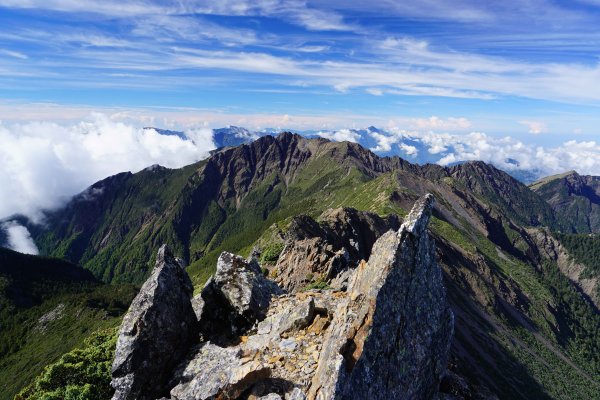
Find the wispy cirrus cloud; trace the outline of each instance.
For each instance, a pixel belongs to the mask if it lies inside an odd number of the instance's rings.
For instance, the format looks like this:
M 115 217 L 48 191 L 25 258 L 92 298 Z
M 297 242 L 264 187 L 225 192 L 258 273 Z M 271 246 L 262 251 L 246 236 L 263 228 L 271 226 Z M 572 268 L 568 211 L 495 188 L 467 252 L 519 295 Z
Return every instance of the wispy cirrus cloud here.
M 27 55 L 20 52 L 6 49 L 1 49 L 0 47 L 0 55 L 4 55 L 10 57 L 16 58 L 19 59 L 24 60 L 28 59 L 28 56 Z
M 563 126 L 566 133 L 579 129 L 589 133 L 595 125 L 593 108 L 600 106 L 600 93 L 595 87 L 600 78 L 600 37 L 597 31 L 600 14 L 584 1 L 568 6 L 547 0 L 512 0 L 496 4 L 467 0 L 424 1 L 414 5 L 404 2 L 384 1 L 367 4 L 359 1 L 243 0 L 133 0 L 94 2 L 87 0 L 0 0 L 0 21 L 4 26 L 0 38 L 0 89 L 9 97 L 45 101 L 107 105 L 128 103 L 130 107 L 156 105 L 241 108 L 258 115 L 362 114 L 365 107 L 379 120 L 400 115 L 464 115 L 470 120 L 487 118 L 499 124 L 496 133 L 507 127 L 515 134 L 527 134 L 517 121 L 549 121 L 548 116 L 567 110 L 569 121 L 586 120 L 584 125 Z M 456 120 L 457 127 L 435 126 L 436 121 L 425 121 L 423 126 L 414 125 L 414 129 L 467 129 Z M 325 122 L 318 120 L 312 128 L 319 129 Z M 587 107 L 573 111 L 573 105 Z M 556 123 L 548 123 L 556 133 Z M 408 105 L 407 113 L 399 104 Z M 418 111 L 414 104 L 424 104 Z
M 426 44 L 405 40 L 393 42 L 394 57 L 385 57 L 382 62 L 320 61 L 305 57 L 282 56 L 259 51 L 232 51 L 226 48 L 218 50 L 208 50 L 168 44 L 144 45 L 137 47 L 103 49 L 83 48 L 66 49 L 64 54 L 57 58 L 23 66 L 16 64 L 12 67 L 15 73 L 31 72 L 41 74 L 51 72 L 57 75 L 54 80 L 70 81 L 77 78 L 77 71 L 84 77 L 90 77 L 89 71 L 170 71 L 175 75 L 182 68 L 199 71 L 206 70 L 239 72 L 239 76 L 229 75 L 227 79 L 243 81 L 247 79 L 243 74 L 277 75 L 281 84 L 295 86 L 299 79 L 307 86 L 327 86 L 337 91 L 346 92 L 355 89 L 365 89 L 375 95 L 390 94 L 489 99 L 501 96 L 516 96 L 546 100 L 579 103 L 591 102 L 600 104 L 600 92 L 596 90 L 595 83 L 600 81 L 600 65 L 513 62 L 509 59 L 434 50 Z M 144 77 L 143 81 L 129 80 L 132 85 L 140 84 L 149 87 L 160 83 Z M 106 45 L 124 45 L 126 42 L 103 39 Z M 240 36 L 236 33 L 228 39 L 239 44 Z M 256 40 L 249 34 L 245 40 L 249 42 Z M 190 34 L 202 35 L 192 28 Z M 82 43 L 90 42 L 89 38 L 81 38 Z M 103 82 L 110 84 L 110 79 L 102 77 Z M 71 35 L 64 40 L 74 40 Z

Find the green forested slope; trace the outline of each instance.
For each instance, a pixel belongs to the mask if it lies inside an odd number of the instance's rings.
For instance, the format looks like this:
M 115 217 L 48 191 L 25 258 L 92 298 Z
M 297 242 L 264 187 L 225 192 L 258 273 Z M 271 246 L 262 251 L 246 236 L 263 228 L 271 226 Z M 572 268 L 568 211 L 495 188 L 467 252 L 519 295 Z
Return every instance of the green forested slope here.
M 130 286 L 108 286 L 100 283 L 87 271 L 70 263 L 55 259 L 25 255 L 0 247 L 0 398 L 9 399 L 33 379 L 48 364 L 55 361 L 62 354 L 81 344 L 84 339 L 97 329 L 116 326 L 136 291 Z

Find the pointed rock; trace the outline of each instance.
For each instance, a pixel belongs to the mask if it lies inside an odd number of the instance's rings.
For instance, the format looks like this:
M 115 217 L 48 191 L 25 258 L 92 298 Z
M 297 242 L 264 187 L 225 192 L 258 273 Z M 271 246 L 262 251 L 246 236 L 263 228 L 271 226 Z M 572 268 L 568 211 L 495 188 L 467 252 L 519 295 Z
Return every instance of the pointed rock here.
M 158 251 L 156 264 L 152 273 L 132 303 L 122 323 L 118 338 L 112 370 L 112 387 L 116 390 L 112 400 L 153 400 L 169 393 L 167 384 L 173 369 L 185 354 L 193 341 L 197 339 L 197 321 L 191 303 L 191 296 L 193 292 L 193 286 L 185 270 L 179 265 L 165 244 Z
M 448 352 L 453 330 L 453 316 L 446 302 L 441 270 L 436 263 L 434 244 L 427 233 L 427 225 L 433 206 L 433 196 L 427 195 L 416 203 L 398 232 L 388 232 L 378 239 L 374 246 L 369 262 L 360 265 L 349 285 L 348 297 L 338 306 L 319 358 L 318 366 L 308 394 L 308 399 L 429 399 L 435 396 L 445 371 Z

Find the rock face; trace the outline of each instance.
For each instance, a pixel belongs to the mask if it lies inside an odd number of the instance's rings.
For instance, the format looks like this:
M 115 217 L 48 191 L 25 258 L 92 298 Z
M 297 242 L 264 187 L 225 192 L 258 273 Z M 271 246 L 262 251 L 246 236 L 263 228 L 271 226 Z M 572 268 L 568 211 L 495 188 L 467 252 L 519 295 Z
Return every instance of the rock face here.
M 570 279 L 574 286 L 586 294 L 599 312 L 600 310 L 600 293 L 597 288 L 599 283 L 597 277 L 585 277 L 584 272 L 585 266 L 579 264 L 572 259 L 567 250 L 558 240 L 554 238 L 547 228 L 529 228 L 528 231 L 530 237 L 536 245 L 535 247 L 539 252 L 542 257 L 555 261 L 557 265 L 563 274 Z
M 264 277 L 259 266 L 231 253 L 223 252 L 218 259 L 216 273 L 206 284 L 199 297 L 194 299 L 194 308 L 199 321 L 202 334 L 209 339 L 223 342 L 238 337 L 251 327 L 256 321 L 264 319 L 268 309 L 273 295 L 281 294 L 282 290 L 273 282 Z
M 190 300 L 194 288 L 185 270 L 178 264 L 168 248 L 164 244 L 158 252 L 156 263 L 152 274 L 142 287 L 132 304 L 121 325 L 112 370 L 112 386 L 116 389 L 113 400 L 134 400 L 155 399 L 165 395 L 165 388 L 175 366 L 184 357 L 190 346 L 197 338 L 197 321 Z
M 565 219 L 565 224 L 573 231 L 579 233 L 596 233 L 600 232 L 600 176 L 579 175 L 576 171 L 571 171 L 564 174 L 548 177 L 541 180 L 530 185 L 530 188 L 543 198 L 549 205 Z
M 325 211 L 319 218 L 320 223 L 307 216 L 302 215 L 294 218 L 286 235 L 286 246 L 279 257 L 275 270 L 277 284 L 287 290 L 294 291 L 299 290 L 316 280 L 330 283 L 333 281 L 339 287 L 345 287 L 348 275 L 344 272 L 357 266 L 360 260 L 367 259 L 376 240 L 383 234 L 391 229 L 397 230 L 401 223 L 396 216 L 382 218 L 371 212 L 359 211 L 349 208 L 339 208 Z
M 426 230 L 433 204 L 433 197 L 429 195 L 418 201 L 398 231 L 390 230 L 377 239 L 371 249 L 368 241 L 352 248 L 369 260 L 343 272 L 349 275 L 347 290 L 327 289 L 285 293 L 262 274 L 257 264 L 229 253 L 221 253 L 216 272 L 193 302 L 199 323 L 200 339 L 171 370 L 171 380 L 153 393 L 162 395 L 168 390 L 172 400 L 257 399 L 281 400 L 372 399 L 430 399 L 435 397 L 445 370 L 449 346 L 453 330 L 453 316 L 447 305 L 440 270 L 435 261 L 435 247 Z M 328 228 L 311 220 L 301 232 L 340 229 L 349 233 L 349 221 L 341 222 L 339 228 Z M 157 362 L 156 357 L 148 357 L 137 367 L 144 371 Z M 349 215 L 345 209 L 336 215 Z M 119 337 L 120 348 L 126 338 Z M 132 377 L 139 372 L 130 369 Z M 336 216 L 333 221 L 344 221 Z
M 309 392 L 309 399 L 356 399 L 433 398 L 444 374 L 453 328 L 453 316 L 446 302 L 441 272 L 435 261 L 435 247 L 426 230 L 433 203 L 433 197 L 428 195 L 418 201 L 398 232 L 387 232 L 376 242 L 369 262 L 360 266 L 350 284 L 347 298 L 339 304 L 319 358 L 318 367 Z

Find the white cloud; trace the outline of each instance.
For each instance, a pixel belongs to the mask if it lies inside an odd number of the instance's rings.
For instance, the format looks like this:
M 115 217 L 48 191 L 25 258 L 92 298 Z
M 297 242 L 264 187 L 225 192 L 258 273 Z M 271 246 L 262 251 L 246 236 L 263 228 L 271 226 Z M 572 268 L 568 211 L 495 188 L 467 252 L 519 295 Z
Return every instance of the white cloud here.
M 470 128 L 472 124 L 467 118 L 459 117 L 461 118 L 451 117 L 445 119 L 434 116 L 427 118 L 416 118 L 408 120 L 408 128 L 418 130 L 462 130 Z
M 318 136 L 331 140 L 336 141 L 341 141 L 358 142 L 361 136 L 356 132 L 352 130 L 346 129 L 342 129 L 335 131 L 322 131 L 317 133 Z
M 211 1 L 197 1 L 195 11 L 201 13 L 223 15 L 250 16 L 258 16 L 278 18 L 283 20 L 303 27 L 309 30 L 320 31 L 348 31 L 356 28 L 345 22 L 342 15 L 331 9 L 312 7 L 307 1 L 297 0 L 229 0 Z
M 377 146 L 370 148 L 371 151 L 376 152 L 388 152 L 392 150 L 392 145 L 398 143 L 402 139 L 402 135 L 387 135 L 377 132 L 368 130 L 368 134 L 377 142 Z
M 511 137 L 505 137 L 499 138 L 479 132 L 474 132 L 464 135 L 438 134 L 433 132 L 423 133 L 414 132 L 415 138 L 417 138 L 429 147 L 429 153 L 440 154 L 439 164 L 446 165 L 459 161 L 478 160 L 489 162 L 504 170 L 524 170 L 537 171 L 542 175 L 547 175 L 559 173 L 569 170 L 575 170 L 582 174 L 600 175 L 600 143 L 593 141 L 568 141 L 560 145 L 552 147 L 544 147 L 524 143 Z M 442 148 L 446 150 L 436 151 Z
M 0 6 L 15 8 L 23 8 L 42 9 L 73 13 L 94 13 L 118 18 L 181 15 L 200 14 L 230 15 L 237 16 L 258 16 L 278 18 L 303 27 L 309 30 L 322 31 L 343 31 L 352 30 L 354 27 L 344 22 L 342 15 L 332 10 L 316 8 L 308 5 L 306 1 L 292 0 L 252 0 L 188 1 L 184 0 L 166 1 L 121 1 L 107 0 L 99 2 L 90 0 L 0 0 Z
M 382 96 L 384 93 L 385 92 L 381 89 L 377 88 L 368 88 L 367 87 L 366 92 L 375 96 Z
M 28 59 L 28 56 L 20 52 L 4 49 L 0 49 L 0 54 L 3 54 L 7 56 L 23 60 Z
M 399 146 L 400 149 L 410 156 L 414 156 L 418 155 L 418 149 L 414 146 L 403 143 L 400 143 Z
M 95 114 L 88 120 L 74 124 L 61 124 L 50 122 L 34 122 L 8 125 L 0 124 L 0 187 L 0 218 L 17 213 L 23 213 L 35 219 L 40 217 L 39 210 L 43 208 L 52 208 L 61 205 L 66 197 L 76 194 L 96 181 L 121 171 L 137 171 L 153 164 L 160 164 L 169 167 L 180 167 L 202 159 L 214 148 L 211 129 L 198 129 L 187 132 L 193 141 L 182 139 L 176 136 L 164 136 L 151 129 L 144 130 L 133 125 L 114 121 L 102 114 Z
M 525 121 L 520 121 L 520 124 L 524 125 L 528 128 L 528 132 L 531 134 L 537 135 L 542 133 L 546 133 L 548 130 L 547 126 L 543 122 L 537 121 L 531 121 L 523 120 Z
M 4 230 L 7 236 L 8 243 L 8 247 L 16 251 L 26 254 L 32 254 L 37 255 L 39 251 L 32 238 L 27 228 L 13 221 L 1 223 L 0 228 Z

